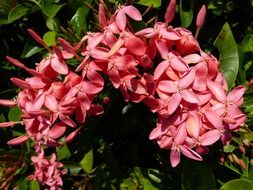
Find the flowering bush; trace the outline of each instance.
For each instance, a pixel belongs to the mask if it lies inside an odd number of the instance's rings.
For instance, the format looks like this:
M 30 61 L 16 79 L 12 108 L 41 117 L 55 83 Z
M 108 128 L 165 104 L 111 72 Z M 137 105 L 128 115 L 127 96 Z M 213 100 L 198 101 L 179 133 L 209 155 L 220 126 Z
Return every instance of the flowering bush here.
M 171 0 L 165 13 L 164 22 L 155 21 L 152 26 L 135 29 L 134 23 L 142 22 L 143 18 L 138 9 L 132 5 L 119 5 L 114 13 L 110 13 L 103 3 L 99 4 L 97 16 L 99 30 L 94 32 L 87 32 L 78 43 L 72 43 L 63 37 L 59 37 L 55 45 L 48 45 L 33 29 L 28 29 L 29 35 L 47 50 L 46 56 L 32 69 L 14 58 L 7 56 L 7 60 L 17 67 L 26 71 L 31 76 L 23 77 L 12 77 L 10 81 L 20 88 L 17 96 L 11 100 L 5 99 L 0 99 L 0 106 L 17 106 L 20 112 L 19 119 L 15 121 L 8 121 L 0 123 L 1 128 L 24 125 L 25 133 L 8 141 L 7 145 L 18 145 L 28 142 L 32 142 L 33 152 L 31 156 L 31 164 L 35 168 L 27 179 L 36 181 L 45 189 L 62 189 L 64 175 L 68 175 L 71 170 L 58 160 L 55 151 L 60 151 L 59 147 L 67 147 L 66 143 L 73 143 L 78 136 L 84 133 L 90 119 L 97 117 L 105 112 L 104 108 L 111 104 L 111 96 L 104 93 L 108 89 L 116 88 L 120 91 L 125 101 L 137 104 L 144 104 L 154 114 L 156 125 L 150 132 L 149 139 L 156 141 L 161 149 L 166 149 L 170 154 L 167 164 L 175 167 L 179 165 L 182 155 L 194 160 L 200 161 L 204 160 L 203 156 L 210 154 L 210 147 L 220 140 L 223 146 L 231 148 L 232 133 L 237 132 L 245 125 L 246 116 L 239 107 L 243 104 L 243 96 L 247 86 L 245 85 L 232 86 L 230 74 L 221 72 L 221 63 L 209 52 L 203 50 L 197 40 L 200 30 L 204 24 L 206 13 L 206 8 L 204 4 L 196 17 L 196 32 L 195 37 L 187 28 L 171 26 L 176 10 L 176 0 Z M 93 155 L 92 151 L 86 154 L 80 163 L 87 174 L 92 179 L 92 166 L 87 165 Z M 244 170 L 248 167 L 244 160 L 237 158 L 234 153 L 228 155 Z M 241 145 L 241 152 L 246 151 Z M 85 180 L 88 189 L 90 184 Z M 93 185 L 99 189 L 98 183 Z M 247 182 L 252 187 L 253 182 Z

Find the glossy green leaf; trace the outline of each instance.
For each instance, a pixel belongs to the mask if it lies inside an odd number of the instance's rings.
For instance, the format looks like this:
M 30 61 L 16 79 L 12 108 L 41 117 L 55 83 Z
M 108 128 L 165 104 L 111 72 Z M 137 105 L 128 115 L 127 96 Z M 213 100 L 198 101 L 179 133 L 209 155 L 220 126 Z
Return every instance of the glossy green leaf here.
M 249 167 L 248 175 L 248 179 L 252 180 L 253 182 L 253 167 Z M 253 159 L 252 161 L 252 157 L 250 163 L 252 163 Z
M 46 45 L 50 47 L 51 46 L 55 45 L 56 43 L 56 32 L 54 31 L 49 31 L 45 33 L 43 37 L 43 41 L 47 44 Z
M 135 190 L 141 189 L 146 190 L 158 190 L 159 188 L 157 187 L 149 180 L 148 175 L 148 170 L 143 168 L 137 167 L 130 169 L 130 174 L 128 178 L 124 179 L 122 183 L 120 184 L 121 190 L 130 190 L 128 189 Z
M 92 149 L 86 153 L 83 158 L 79 163 L 82 168 L 86 173 L 90 173 L 92 171 L 93 165 L 93 149 Z
M 249 141 L 253 141 L 253 132 L 246 132 L 248 133 L 243 133 L 242 136 Z
M 33 180 L 31 181 L 30 182 L 30 190 L 40 190 L 40 186 L 38 182 L 34 180 Z
M 251 34 L 248 35 L 244 37 L 242 42 L 241 45 L 243 51 L 246 52 L 253 52 L 253 35 Z
M 28 179 L 24 178 L 21 180 L 20 181 L 18 184 L 18 190 L 28 190 L 29 188 L 29 184 Z
M 22 112 L 17 106 L 12 108 L 11 108 L 8 114 L 8 117 L 9 121 L 19 121 L 20 120 L 20 116 L 22 113 Z
M 224 166 L 225 166 L 236 173 L 240 175 L 242 175 L 242 172 L 240 167 L 239 166 L 232 163 L 228 161 L 227 160 L 224 164 Z
M 79 173 L 82 169 L 80 166 L 80 164 L 76 162 L 72 161 L 66 161 L 68 162 L 64 162 L 64 168 L 68 169 L 71 175 L 75 175 Z
M 5 118 L 3 114 L 0 114 L 0 122 L 5 122 Z
M 181 25 L 182 27 L 186 27 L 190 26 L 191 22 L 192 24 L 193 17 L 193 13 L 192 9 L 191 9 L 187 11 L 186 12 L 183 8 L 183 4 L 182 6 L 183 1 L 181 0 L 179 5 L 179 9 L 180 17 Z
M 43 3 L 43 11 L 48 17 L 53 18 L 55 17 L 58 12 L 59 12 L 62 7 L 66 5 L 66 3 L 62 4 L 58 4 L 53 1 L 55 0 L 43 0 L 42 3 L 43 1 L 42 5 Z
M 40 52 L 44 49 L 41 47 L 36 45 L 32 45 L 35 43 L 30 41 L 29 41 L 27 42 L 26 42 L 22 53 L 21 58 L 28 58 L 39 52 Z
M 221 31 L 215 41 L 214 44 L 218 49 L 220 54 L 219 61 L 220 59 L 220 68 L 228 84 L 228 88 L 230 89 L 232 88 L 236 78 L 238 72 L 239 64 L 239 57 L 237 47 L 237 45 L 234 39 L 232 32 L 228 23 L 225 23 Z
M 8 19 L 0 18 L 0 25 L 5 24 L 9 24 L 9 20 Z
M 253 188 L 253 181 L 246 179 L 237 179 L 229 181 L 223 185 L 220 189 L 221 190 L 252 190 Z
M 17 6 L 12 9 L 11 10 L 9 13 L 8 17 L 8 21 L 11 22 L 16 20 L 22 17 L 28 13 L 29 8 L 28 8 L 21 4 L 18 4 Z
M 71 157 L 71 153 L 66 143 L 63 144 L 65 145 L 56 148 L 57 158 L 59 160 L 67 159 Z
M 239 64 L 238 75 L 237 77 L 240 84 L 246 84 L 247 82 L 246 76 L 247 74 L 246 72 L 247 70 L 245 66 L 245 60 L 244 62 L 245 54 L 243 49 L 242 46 L 238 45 L 237 46 L 239 58 Z
M 58 27 L 57 23 L 56 23 L 55 19 L 51 18 L 48 18 L 46 22 L 46 27 L 47 25 L 48 29 L 53 31 L 57 29 Z
M 204 162 L 200 162 L 187 159 L 183 164 L 182 173 L 182 189 L 185 190 L 214 190 L 216 189 L 216 185 L 214 176 L 208 164 Z
M 87 29 L 86 21 L 86 17 L 88 13 L 88 9 L 85 7 L 79 7 L 74 16 L 72 17 L 70 22 L 72 26 L 73 30 L 77 36 L 81 37 L 81 33 L 82 35 Z
M 236 146 L 231 145 L 227 145 L 223 147 L 223 151 L 226 153 L 230 153 L 234 151 L 235 147 Z
M 135 3 L 145 6 L 152 6 L 156 8 L 161 6 L 161 0 L 139 0 L 135 2 Z

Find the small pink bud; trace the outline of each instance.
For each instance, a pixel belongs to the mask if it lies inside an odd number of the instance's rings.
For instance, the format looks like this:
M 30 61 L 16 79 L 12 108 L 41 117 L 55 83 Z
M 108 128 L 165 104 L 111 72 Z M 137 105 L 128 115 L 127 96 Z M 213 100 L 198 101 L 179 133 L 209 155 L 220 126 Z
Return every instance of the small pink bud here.
M 20 136 L 11 140 L 6 143 L 9 145 L 16 145 L 21 144 L 27 141 L 29 138 L 27 135 L 24 135 Z
M 98 15 L 99 22 L 103 28 L 106 27 L 107 23 L 106 16 L 106 12 L 104 7 L 100 2 L 99 6 L 99 10 Z
M 5 106 L 15 106 L 17 104 L 16 101 L 10 100 L 0 99 L 0 105 Z
M 69 44 L 70 43 L 65 40 L 66 39 L 60 38 L 58 38 L 58 42 L 60 43 L 63 48 L 64 49 L 70 53 L 74 54 L 75 56 L 76 52 L 75 54 L 75 49 Z
M 246 152 L 244 147 L 241 143 L 241 145 L 239 145 L 239 149 L 242 154 L 245 154 Z
M 243 170 L 247 170 L 247 167 L 242 159 L 239 159 L 239 164 Z
M 12 121 L 8 122 L 4 122 L 0 123 L 0 128 L 10 127 L 18 123 L 19 122 L 15 122 Z
M 197 28 L 202 28 L 203 25 L 205 21 L 206 13 L 206 6 L 204 5 L 203 4 L 197 16 L 196 20 L 196 24 Z
M 103 98 L 103 103 L 105 104 L 109 104 L 110 100 L 111 99 L 107 96 Z
M 33 39 L 34 37 L 34 41 L 35 40 L 40 44 L 44 46 L 45 46 L 45 42 L 43 40 L 34 30 L 30 29 L 27 30 L 28 32 L 32 37 Z
M 69 143 L 74 140 L 74 139 L 78 134 L 81 128 L 78 128 L 78 129 L 70 133 L 66 138 L 66 143 Z
M 23 80 L 20 79 L 15 77 L 13 77 L 10 79 L 12 83 L 13 83 L 17 86 L 23 89 L 30 89 L 31 87 L 28 83 Z
M 165 15 L 165 22 L 167 26 L 173 19 L 175 14 L 176 8 L 176 0 L 171 0 L 167 8 Z
M 17 60 L 9 56 L 6 56 L 6 59 L 13 64 L 18 67 L 24 69 L 25 68 L 24 64 Z

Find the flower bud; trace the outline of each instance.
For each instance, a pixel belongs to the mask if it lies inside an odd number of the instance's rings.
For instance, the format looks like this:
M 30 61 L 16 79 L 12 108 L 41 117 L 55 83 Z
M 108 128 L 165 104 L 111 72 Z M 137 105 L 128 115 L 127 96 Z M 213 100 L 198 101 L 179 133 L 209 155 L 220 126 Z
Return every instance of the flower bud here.
M 196 24 L 197 28 L 202 28 L 203 25 L 205 21 L 206 13 L 206 9 L 205 5 L 202 5 L 202 6 L 199 12 L 198 13 L 196 21 Z
M 107 96 L 103 98 L 103 103 L 105 104 L 109 104 L 110 102 L 110 98 Z

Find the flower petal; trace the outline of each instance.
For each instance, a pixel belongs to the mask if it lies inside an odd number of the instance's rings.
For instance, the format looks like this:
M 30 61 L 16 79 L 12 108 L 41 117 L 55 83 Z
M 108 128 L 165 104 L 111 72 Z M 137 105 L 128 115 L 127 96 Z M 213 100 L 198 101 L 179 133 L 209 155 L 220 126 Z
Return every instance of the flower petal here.
M 68 67 L 66 63 L 65 64 L 64 60 L 61 60 L 57 57 L 53 58 L 51 60 L 51 65 L 53 69 L 53 70 L 60 74 L 66 75 L 68 72 Z
M 21 144 L 27 141 L 29 138 L 27 135 L 24 135 L 17 137 L 8 141 L 7 144 L 10 145 L 16 145 Z
M 222 102 L 224 102 L 226 99 L 225 91 L 222 86 L 218 83 L 214 82 L 210 80 L 208 82 L 207 80 L 207 85 L 208 89 L 212 92 L 213 96 L 218 100 Z
M 140 38 L 136 37 L 127 37 L 129 38 L 125 38 L 125 45 L 130 52 L 134 54 L 139 56 L 144 55 L 145 51 L 146 51 L 146 47 L 144 43 Z
M 160 54 L 163 59 L 168 59 L 168 57 L 169 51 L 165 43 L 159 40 L 156 40 L 156 46 Z
M 56 139 L 60 137 L 65 133 L 66 129 L 66 124 L 62 123 L 64 122 L 59 122 L 55 124 L 54 124 L 50 129 L 48 133 L 48 136 L 54 139 Z
M 238 86 L 235 88 L 228 94 L 227 99 L 232 102 L 235 103 L 241 99 L 245 91 L 245 87 L 241 86 Z
M 188 68 L 186 64 L 176 56 L 172 53 L 169 53 L 169 56 L 171 56 L 170 63 L 171 67 L 177 71 L 184 72 L 188 71 Z
M 199 154 L 188 147 L 184 145 L 181 145 L 180 148 L 181 153 L 187 157 L 192 159 L 194 160 L 201 161 L 203 160 L 201 156 Z
M 116 17 L 116 23 L 120 30 L 124 30 L 126 26 L 126 17 L 125 12 L 121 9 L 119 9 L 117 14 Z
M 190 71 L 183 75 L 183 76 L 179 81 L 179 87 L 182 89 L 188 88 L 192 83 L 194 81 L 195 77 L 196 71 L 195 67 L 192 67 Z
M 174 150 L 171 150 L 170 156 L 170 160 L 172 167 L 175 167 L 179 164 L 180 160 L 180 156 L 181 158 L 180 153 L 180 152 L 176 150 L 172 149 Z
M 219 130 L 215 129 L 214 130 L 210 130 L 202 135 L 200 138 L 200 142 L 202 146 L 206 146 L 214 144 L 221 136 L 221 132 Z
M 154 72 L 154 80 L 156 80 L 160 78 L 167 69 L 168 68 L 170 64 L 168 60 L 163 60 L 165 61 L 160 62 L 156 68 Z
M 142 19 L 142 17 L 138 9 L 133 6 L 124 6 L 123 9 L 124 13 L 126 14 L 131 18 L 137 21 L 141 21 Z
M 177 145 L 183 144 L 186 139 L 187 135 L 186 126 L 185 128 L 185 123 L 184 123 L 180 125 L 177 132 L 176 136 L 174 138 L 174 143 Z
M 180 93 L 176 93 L 172 95 L 167 106 L 168 106 L 168 114 L 170 115 L 174 113 L 177 109 L 180 104 L 180 103 L 182 99 L 182 97 Z
M 190 103 L 197 104 L 199 101 L 196 95 L 195 96 L 195 92 L 194 94 L 191 90 L 185 89 L 180 93 L 182 94 L 182 98 L 186 101 Z
M 171 93 L 176 93 L 178 91 L 176 82 L 171 81 L 167 80 L 163 80 L 158 83 L 158 87 L 157 88 L 162 91 L 164 92 Z
M 223 126 L 222 120 L 219 115 L 215 113 L 216 112 L 210 110 L 206 110 L 204 114 L 205 114 L 206 118 L 213 126 L 214 127 L 218 129 L 221 129 Z
M 48 95 L 46 95 L 45 101 L 44 103 L 46 107 L 50 110 L 54 112 L 56 112 L 58 108 L 58 102 L 55 97 L 54 95 L 50 94 Z
M 200 128 L 201 128 L 200 124 L 200 120 L 198 116 L 194 115 L 189 115 L 186 121 L 186 127 L 187 131 L 191 137 L 196 138 L 194 139 L 198 139 L 199 138 Z

